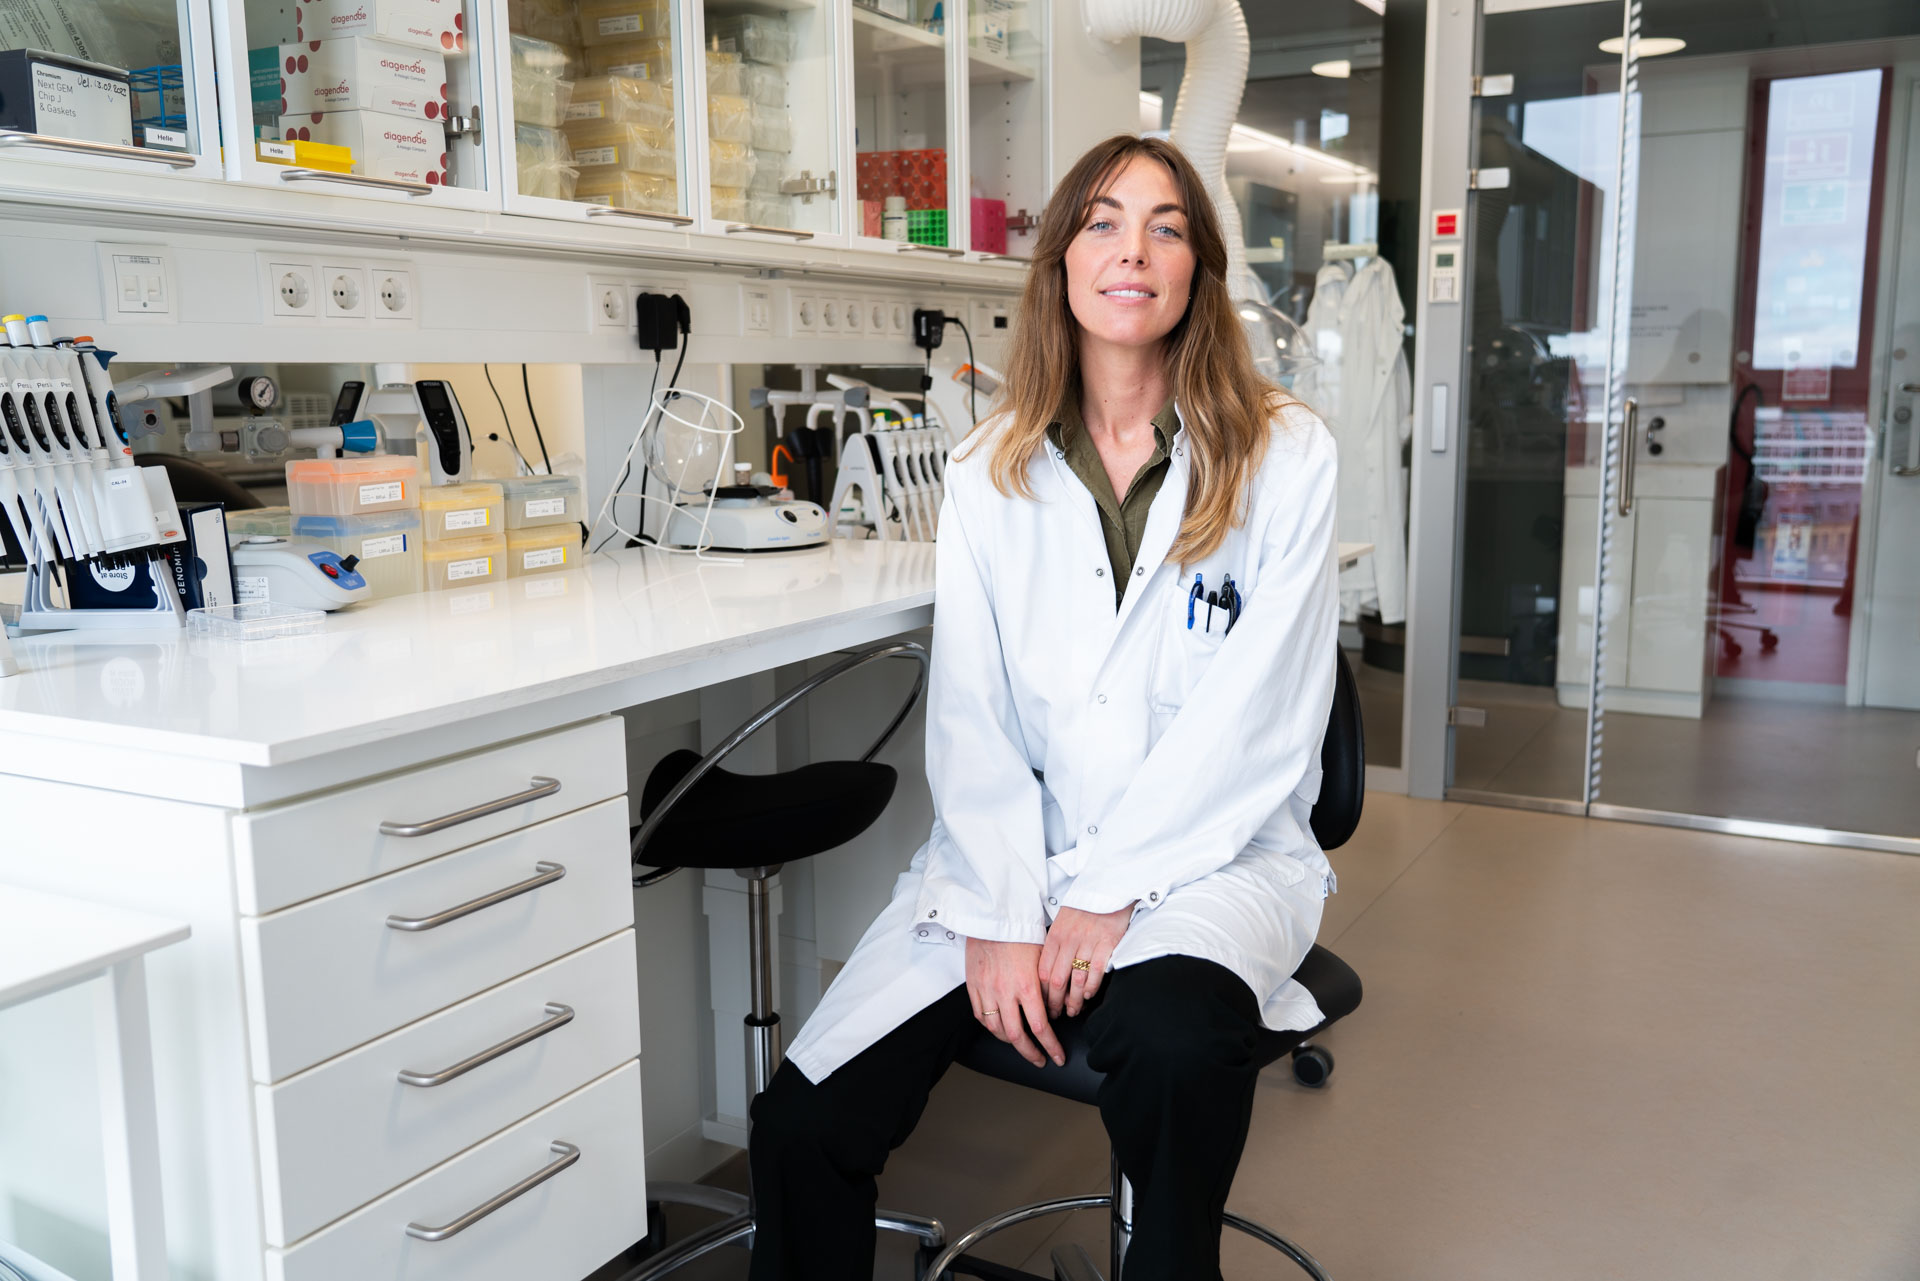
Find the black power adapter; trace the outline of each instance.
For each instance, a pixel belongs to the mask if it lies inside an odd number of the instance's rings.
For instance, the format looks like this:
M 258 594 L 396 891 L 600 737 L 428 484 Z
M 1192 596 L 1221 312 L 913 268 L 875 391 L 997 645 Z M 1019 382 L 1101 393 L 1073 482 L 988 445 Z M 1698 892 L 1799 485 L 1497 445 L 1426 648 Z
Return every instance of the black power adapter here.
M 690 334 L 690 308 L 681 296 L 644 292 L 637 294 L 634 301 L 637 342 L 639 349 L 652 352 L 658 361 L 661 352 L 676 348 L 682 335 Z
M 912 316 L 912 334 L 915 345 L 931 355 L 932 351 L 941 346 L 947 317 L 942 311 L 929 309 L 915 309 Z

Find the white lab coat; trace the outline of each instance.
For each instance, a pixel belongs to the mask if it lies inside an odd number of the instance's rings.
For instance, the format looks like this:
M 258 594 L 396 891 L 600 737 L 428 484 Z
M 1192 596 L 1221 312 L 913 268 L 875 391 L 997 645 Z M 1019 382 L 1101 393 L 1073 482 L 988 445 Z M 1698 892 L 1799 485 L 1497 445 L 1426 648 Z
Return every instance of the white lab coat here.
M 816 1082 L 963 981 L 966 937 L 1040 943 L 1061 907 L 1103 913 L 1138 905 L 1111 963 L 1115 969 L 1171 953 L 1213 960 L 1240 975 L 1260 1000 L 1266 1027 L 1304 1030 L 1322 1019 L 1310 994 L 1290 977 L 1313 942 L 1333 875 L 1307 821 L 1320 784 L 1319 753 L 1332 699 L 1337 621 L 1334 445 L 1323 424 L 1303 407 L 1289 407 L 1274 424 L 1272 445 L 1249 498 L 1246 520 L 1212 557 L 1184 568 L 1165 559 L 1184 511 L 1190 465 L 1184 428 L 1175 435 L 1169 473 L 1151 508 L 1138 563 L 1118 612 L 1094 498 L 1049 445 L 1030 466 L 1035 500 L 999 495 L 986 472 L 992 434 L 1004 420 L 983 424 L 981 444 L 950 464 L 936 553 L 936 622 L 926 752 L 936 819 L 931 833 L 788 1054 Z M 1187 593 L 1197 571 L 1211 590 L 1230 572 L 1246 603 L 1231 637 L 1223 637 L 1224 613 L 1186 628 Z

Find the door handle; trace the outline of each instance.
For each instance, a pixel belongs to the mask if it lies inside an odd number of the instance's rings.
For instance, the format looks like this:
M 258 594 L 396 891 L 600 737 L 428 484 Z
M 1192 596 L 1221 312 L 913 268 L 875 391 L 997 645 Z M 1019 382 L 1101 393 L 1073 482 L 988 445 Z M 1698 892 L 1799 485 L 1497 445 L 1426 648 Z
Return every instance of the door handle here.
M 1630 516 L 1632 508 L 1637 457 L 1638 404 L 1636 399 L 1629 397 L 1624 401 L 1624 419 L 1622 437 L 1622 482 L 1618 510 L 1621 517 Z
M 1901 478 L 1920 477 L 1920 465 L 1898 464 L 1891 468 L 1892 475 Z M 1900 386 L 1899 390 L 1902 394 L 1910 396 L 1920 395 L 1920 384 L 1906 383 Z M 1910 442 L 1914 430 L 1910 421 L 1907 428 Z M 1904 406 L 1911 418 L 1914 406 Z M 1908 450 L 1911 457 L 1911 443 Z

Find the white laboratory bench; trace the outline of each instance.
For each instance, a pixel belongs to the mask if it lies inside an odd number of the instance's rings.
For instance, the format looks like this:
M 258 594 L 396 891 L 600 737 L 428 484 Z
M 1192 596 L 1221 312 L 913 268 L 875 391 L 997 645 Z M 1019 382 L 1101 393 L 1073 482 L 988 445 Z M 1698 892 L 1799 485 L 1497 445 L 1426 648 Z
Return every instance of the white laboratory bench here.
M 21 675 L 0 680 L 0 882 L 164 915 L 191 925 L 192 938 L 150 961 L 162 1165 L 175 1274 L 215 1281 L 317 1281 L 372 1274 L 393 1281 L 575 1281 L 645 1234 L 640 1046 L 625 751 L 618 710 L 927 626 L 933 615 L 933 546 L 919 543 L 837 542 L 821 549 L 719 564 L 644 550 L 604 555 L 569 573 L 378 602 L 329 618 L 323 635 L 239 646 L 183 636 L 63 633 L 14 640 Z M 540 1175 L 524 1193 L 476 1219 L 472 1213 Z

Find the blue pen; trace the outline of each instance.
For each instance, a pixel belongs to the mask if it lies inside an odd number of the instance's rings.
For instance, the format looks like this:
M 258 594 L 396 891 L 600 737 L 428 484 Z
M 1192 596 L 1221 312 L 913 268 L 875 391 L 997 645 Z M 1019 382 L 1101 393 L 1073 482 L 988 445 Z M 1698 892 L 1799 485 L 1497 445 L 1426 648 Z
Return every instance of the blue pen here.
M 1204 595 L 1204 585 L 1201 573 L 1196 573 L 1193 586 L 1190 590 L 1187 608 L 1187 618 L 1186 625 L 1188 630 L 1193 629 L 1195 618 L 1195 603 Z

